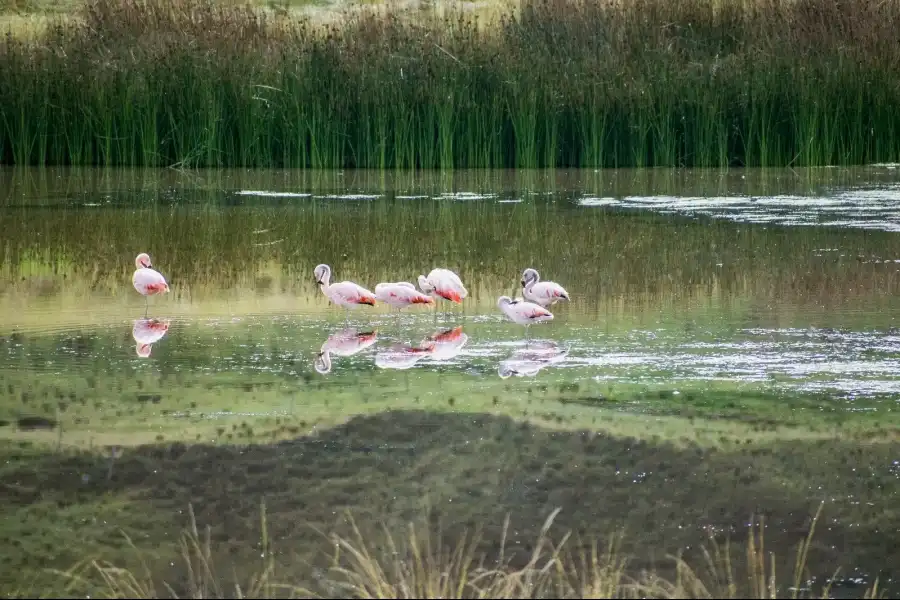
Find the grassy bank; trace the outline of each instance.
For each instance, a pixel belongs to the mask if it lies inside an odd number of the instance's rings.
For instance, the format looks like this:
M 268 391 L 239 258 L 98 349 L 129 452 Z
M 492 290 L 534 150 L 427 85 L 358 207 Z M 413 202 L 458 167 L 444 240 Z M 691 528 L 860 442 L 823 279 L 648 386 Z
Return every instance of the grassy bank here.
M 750 2 L 640 0 L 623 4 L 567 0 L 532 1 L 486 28 L 462 11 L 354 11 L 338 22 L 320 26 L 291 16 L 205 0 L 90 0 L 76 15 L 27 38 L 8 37 L 0 49 L 0 105 L 3 109 L 0 154 L 4 163 L 187 166 L 428 168 L 565 166 L 798 165 L 893 161 L 900 158 L 900 93 L 895 84 L 900 53 L 893 36 L 900 22 L 900 3 L 859 0 L 762 0 Z
M 705 577 L 702 547 L 712 534 L 721 542 L 730 537 L 736 589 L 725 597 L 759 597 L 746 575 L 758 560 L 745 565 L 738 554 L 750 542 L 752 514 L 765 516 L 765 566 L 776 570 L 777 597 L 790 597 L 795 573 L 815 594 L 832 574 L 890 582 L 899 557 L 889 538 L 899 523 L 893 500 L 898 480 L 889 467 L 897 445 L 836 440 L 772 440 L 765 444 L 720 448 L 670 444 L 582 430 L 551 430 L 499 416 L 408 411 L 392 411 L 353 418 L 347 423 L 277 443 L 215 444 L 154 443 L 125 448 L 113 461 L 99 451 L 1 445 L 0 482 L 4 488 L 0 540 L 17 551 L 3 556 L 3 595 L 39 590 L 56 594 L 67 580 L 48 576 L 42 568 L 68 569 L 77 561 L 96 559 L 132 569 L 141 582 L 151 580 L 161 595 L 163 580 L 181 594 L 189 594 L 192 576 L 210 582 L 200 570 L 187 570 L 179 553 L 179 532 L 191 522 L 186 513 L 192 503 L 199 531 L 209 526 L 210 551 L 204 558 L 218 566 L 214 579 L 230 595 L 235 579 L 244 585 L 271 562 L 268 578 L 337 598 L 343 592 L 334 583 L 401 584 L 392 565 L 416 566 L 406 543 L 405 523 L 413 522 L 419 535 L 444 536 L 432 549 L 447 552 L 466 534 L 472 543 L 470 556 L 484 555 L 486 565 L 506 564 L 513 570 L 534 567 L 530 557 L 541 551 L 544 561 L 590 575 L 592 542 L 598 542 L 597 566 L 604 566 L 603 551 L 617 538 L 617 557 L 630 559 L 623 574 L 637 579 L 651 573 L 675 579 L 670 556 L 681 550 L 709 588 L 727 583 Z M 815 529 L 804 570 L 795 569 L 794 551 L 813 531 L 812 515 L 823 501 L 822 522 Z M 105 585 L 95 570 L 80 571 L 91 577 L 66 595 L 101 594 Z M 579 594 L 578 572 L 543 583 L 575 586 L 566 595 Z M 570 533 L 555 564 L 546 542 L 560 543 Z M 358 548 L 365 543 L 371 556 L 358 555 L 336 535 Z M 260 503 L 266 503 L 267 528 L 260 530 Z M 398 552 L 394 555 L 382 527 L 393 533 Z M 388 572 L 365 569 L 377 559 Z M 546 529 L 542 526 L 556 509 L 561 509 Z M 687 597 L 705 596 L 698 586 Z M 408 583 L 423 572 L 406 574 Z M 136 554 L 122 533 L 142 552 Z M 587 565 L 577 562 L 586 551 Z

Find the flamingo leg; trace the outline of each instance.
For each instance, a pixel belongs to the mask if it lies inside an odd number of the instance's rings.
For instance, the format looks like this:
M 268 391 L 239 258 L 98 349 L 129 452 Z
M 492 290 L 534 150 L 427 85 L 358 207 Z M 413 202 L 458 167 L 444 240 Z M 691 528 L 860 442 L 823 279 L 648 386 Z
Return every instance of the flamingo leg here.
M 145 296 L 145 313 L 144 318 L 146 319 L 148 314 L 149 306 L 149 297 L 147 296 Z

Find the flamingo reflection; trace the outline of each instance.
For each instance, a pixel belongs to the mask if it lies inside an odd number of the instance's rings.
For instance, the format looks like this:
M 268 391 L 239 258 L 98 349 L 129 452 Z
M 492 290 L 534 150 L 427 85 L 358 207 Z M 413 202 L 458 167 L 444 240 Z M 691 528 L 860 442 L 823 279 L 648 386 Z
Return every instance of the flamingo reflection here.
M 519 376 L 534 376 L 544 368 L 564 361 L 569 352 L 569 348 L 562 348 L 555 342 L 548 340 L 531 341 L 527 347 L 516 350 L 506 359 L 499 364 L 498 369 L 499 376 L 504 379 L 514 375 Z
M 428 359 L 435 361 L 450 360 L 456 357 L 468 341 L 468 336 L 463 331 L 462 326 L 458 326 L 452 329 L 437 331 L 421 342 L 420 346 L 427 346 L 431 345 L 433 349 L 428 355 Z
M 170 325 L 170 321 L 166 319 L 156 319 L 142 318 L 134 321 L 132 333 L 134 339 L 136 343 L 136 352 L 139 357 L 144 358 L 149 357 L 151 353 L 152 345 L 166 335 Z
M 429 357 L 434 350 L 436 345 L 434 341 L 427 340 L 423 344 L 416 346 L 394 343 L 389 348 L 376 353 L 375 362 L 376 367 L 383 369 L 395 369 L 402 370 L 412 368 L 417 363 L 424 358 Z
M 377 339 L 377 330 L 359 333 L 357 329 L 350 327 L 338 331 L 330 335 L 323 344 L 314 362 L 314 369 L 321 374 L 326 374 L 330 372 L 332 367 L 331 355 L 346 357 L 356 354 L 374 344 Z

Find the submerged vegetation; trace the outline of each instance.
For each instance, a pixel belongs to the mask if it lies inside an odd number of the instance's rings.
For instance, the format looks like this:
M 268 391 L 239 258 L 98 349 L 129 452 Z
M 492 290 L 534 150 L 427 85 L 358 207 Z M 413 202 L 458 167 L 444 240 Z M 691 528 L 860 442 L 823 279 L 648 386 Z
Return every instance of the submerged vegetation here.
M 895 33 L 900 25 L 900 3 L 859 0 L 639 0 L 621 3 L 584 0 L 529 0 L 488 26 L 464 12 L 377 10 L 348 12 L 342 21 L 318 26 L 307 20 L 209 0 L 89 0 L 73 15 L 28 38 L 9 35 L 0 47 L 0 156 L 6 164 L 372 168 L 728 166 L 849 164 L 900 160 L 900 90 L 896 85 L 900 52 Z

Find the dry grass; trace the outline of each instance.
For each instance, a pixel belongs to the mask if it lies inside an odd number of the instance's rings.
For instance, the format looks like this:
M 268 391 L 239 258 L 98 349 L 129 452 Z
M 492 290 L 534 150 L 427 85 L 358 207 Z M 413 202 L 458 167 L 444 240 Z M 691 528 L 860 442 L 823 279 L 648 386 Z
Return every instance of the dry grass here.
M 209 528 L 201 533 L 191 507 L 189 528 L 181 535 L 180 546 L 185 576 L 178 584 L 157 583 L 148 564 L 140 574 L 103 561 L 87 560 L 66 572 L 55 572 L 67 582 L 66 593 L 90 593 L 90 597 L 131 598 L 185 597 L 196 598 L 292 597 L 337 598 L 706 598 L 830 598 L 830 579 L 813 590 L 806 564 L 811 541 L 823 508 L 820 503 L 807 534 L 797 548 L 793 572 L 786 579 L 776 572 L 775 554 L 764 546 L 764 521 L 752 519 L 743 562 L 734 554 L 732 544 L 710 537 L 698 568 L 679 555 L 669 556 L 671 579 L 650 571 L 630 569 L 628 558 L 619 553 L 620 534 L 612 535 L 606 544 L 580 544 L 568 533 L 555 542 L 549 532 L 560 508 L 549 514 L 526 561 L 517 561 L 505 552 L 509 521 L 504 522 L 503 537 L 495 557 L 478 556 L 479 532 L 466 532 L 452 545 L 439 532 L 434 536 L 430 527 L 417 527 L 410 522 L 406 534 L 398 540 L 386 526 L 374 544 L 350 516 L 351 536 L 322 532 L 335 548 L 328 571 L 315 570 L 310 576 L 292 570 L 288 577 L 297 582 L 284 584 L 266 528 L 265 504 L 262 508 L 261 562 L 257 574 L 243 582 L 226 584 L 214 565 Z M 864 593 L 863 598 L 883 597 L 876 580 Z

